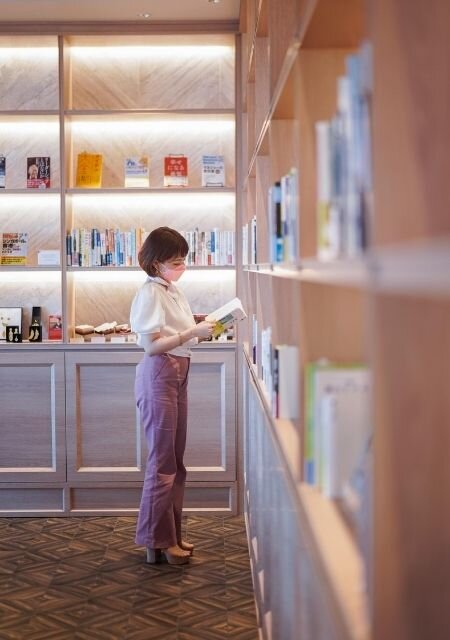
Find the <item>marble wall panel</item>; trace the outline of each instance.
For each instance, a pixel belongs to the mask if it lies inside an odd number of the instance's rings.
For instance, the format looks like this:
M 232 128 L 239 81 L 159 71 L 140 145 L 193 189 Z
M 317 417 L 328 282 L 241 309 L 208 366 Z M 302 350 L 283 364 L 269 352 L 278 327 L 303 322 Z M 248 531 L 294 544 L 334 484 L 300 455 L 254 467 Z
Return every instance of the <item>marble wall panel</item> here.
M 15 195 L 1 195 L 0 200 L 0 233 L 5 232 L 28 232 L 28 247 L 27 266 L 37 266 L 37 251 L 44 249 L 60 249 L 60 202 L 58 194 L 50 194 L 38 193 L 34 195 L 19 196 Z
M 30 119 L 23 117 L 0 118 L 0 153 L 6 157 L 6 189 L 13 189 L 26 188 L 27 172 L 27 157 L 49 156 L 51 165 L 51 187 L 60 187 L 59 144 L 59 125 L 57 117 L 34 117 Z
M 135 54 L 124 53 L 118 48 L 109 50 L 103 56 L 99 54 L 89 58 L 81 50 L 79 54 L 72 52 L 72 84 L 73 102 L 70 108 L 86 110 L 93 109 L 234 109 L 234 48 L 224 47 L 219 54 L 202 54 L 201 49 L 189 54 L 176 52 L 176 48 L 162 48 L 142 50 Z
M 197 226 L 200 230 L 210 230 L 216 227 L 225 230 L 233 230 L 235 217 L 235 196 L 231 193 L 213 193 L 200 194 L 179 193 L 114 195 L 105 194 L 72 196 L 72 215 L 68 221 L 68 227 L 76 227 L 119 228 L 124 231 L 136 228 L 151 230 L 160 226 L 170 226 L 180 231 L 194 230 Z
M 163 188 L 164 157 L 173 154 L 183 154 L 188 157 L 188 170 L 189 186 L 196 188 L 201 187 L 202 155 L 212 155 L 217 154 L 225 156 L 226 187 L 234 187 L 235 160 L 234 123 L 230 120 L 213 120 L 189 118 L 189 120 L 158 120 L 137 118 L 133 120 L 125 119 L 98 119 L 94 121 L 76 121 L 72 123 L 73 157 L 73 176 L 76 176 L 77 155 L 82 152 L 99 153 L 103 154 L 103 165 L 102 188 L 124 187 L 124 163 L 126 157 L 146 155 L 150 158 L 150 187 Z
M 95 326 L 104 322 L 116 321 L 120 323 L 129 322 L 130 307 L 135 293 L 145 278 L 145 274 L 136 274 L 136 281 L 114 281 L 114 274 L 107 274 L 113 276 L 104 281 L 95 280 L 95 274 L 91 280 L 78 281 L 75 275 L 75 307 L 74 312 L 75 324 L 91 324 Z M 193 313 L 206 313 L 222 305 L 235 296 L 235 280 L 233 272 L 209 271 L 203 279 L 201 273 L 193 271 L 193 279 L 188 273 L 179 283 L 180 288 L 185 292 L 191 306 Z
M 58 67 L 58 49 L 54 47 L 50 48 L 45 47 L 27 48 L 0 48 L 0 110 L 55 110 L 59 108 Z

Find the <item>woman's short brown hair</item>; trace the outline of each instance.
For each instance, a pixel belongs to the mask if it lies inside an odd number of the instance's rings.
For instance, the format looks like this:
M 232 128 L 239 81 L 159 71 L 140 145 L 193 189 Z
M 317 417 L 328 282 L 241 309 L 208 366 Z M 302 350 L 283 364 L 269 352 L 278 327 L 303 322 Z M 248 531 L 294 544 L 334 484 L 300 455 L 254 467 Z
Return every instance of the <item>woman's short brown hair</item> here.
M 177 231 L 168 227 L 160 227 L 155 229 L 148 235 L 141 248 L 138 255 L 139 266 L 150 276 L 157 276 L 158 272 L 155 263 L 186 256 L 189 250 L 188 244 L 184 237 Z

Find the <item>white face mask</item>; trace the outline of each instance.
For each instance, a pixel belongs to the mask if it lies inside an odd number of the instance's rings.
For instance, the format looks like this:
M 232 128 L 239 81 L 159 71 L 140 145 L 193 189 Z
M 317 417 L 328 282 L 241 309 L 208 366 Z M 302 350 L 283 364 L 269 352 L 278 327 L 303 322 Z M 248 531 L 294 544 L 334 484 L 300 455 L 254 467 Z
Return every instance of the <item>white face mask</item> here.
M 186 264 L 182 264 L 172 268 L 162 265 L 160 271 L 163 278 L 171 282 L 176 281 L 182 276 L 186 269 Z

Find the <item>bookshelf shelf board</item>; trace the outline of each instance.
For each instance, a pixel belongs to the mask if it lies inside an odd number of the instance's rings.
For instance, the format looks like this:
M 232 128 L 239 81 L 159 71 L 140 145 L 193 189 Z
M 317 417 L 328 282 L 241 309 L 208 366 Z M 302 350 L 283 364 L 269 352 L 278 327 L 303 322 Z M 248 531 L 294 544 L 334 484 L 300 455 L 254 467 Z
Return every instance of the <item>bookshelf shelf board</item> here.
M 60 189 L 56 188 L 42 189 L 31 189 L 27 188 L 17 189 L 9 189 L 0 189 L 0 196 L 13 195 L 27 195 L 32 196 L 50 194 L 60 194 Z
M 335 503 L 321 495 L 319 491 L 302 483 L 298 488 L 298 492 L 300 508 L 300 517 L 305 521 L 305 528 L 310 535 L 310 543 L 316 562 L 320 565 L 322 570 L 319 574 L 323 579 L 323 589 L 330 594 L 340 613 L 340 621 L 343 627 L 344 637 L 354 640 L 369 640 L 369 627 L 367 599 L 363 589 L 364 579 L 362 559 L 355 542 L 341 516 Z
M 373 283 L 376 290 L 398 292 L 408 294 L 417 294 L 429 296 L 450 296 L 450 239 L 445 239 L 420 243 L 382 248 L 376 248 L 371 255 L 371 266 L 373 273 Z
M 61 272 L 63 268 L 59 265 L 51 266 L 47 266 L 17 265 L 13 265 L 9 266 L 5 265 L 0 265 L 0 272 L 17 272 L 15 273 L 24 272 L 47 272 L 51 271 L 56 272 Z
M 25 339 L 22 343 L 8 343 L 5 341 L 0 341 L 0 351 L 4 349 L 12 349 L 33 350 L 37 349 L 46 350 L 50 347 L 52 351 L 57 350 L 67 351 L 71 350 L 108 351 L 118 350 L 137 351 L 143 352 L 143 349 L 135 343 L 130 342 L 122 343 L 94 343 L 86 342 L 68 343 L 68 342 L 44 340 L 39 343 L 32 343 Z M 191 347 L 196 350 L 210 349 L 229 350 L 234 350 L 236 347 L 236 341 L 229 341 L 225 342 L 204 342 L 199 345 Z
M 368 263 L 365 259 L 343 260 L 336 260 L 328 262 L 321 261 L 314 259 L 307 259 L 297 263 L 262 263 L 255 265 L 248 265 L 244 267 L 244 271 L 252 271 L 275 277 L 290 279 L 311 283 L 315 282 L 324 284 L 363 287 L 367 285 L 369 281 L 369 270 Z
M 121 119 L 131 117 L 134 119 L 139 117 L 146 118 L 152 118 L 162 120 L 180 120 L 194 118 L 199 119 L 214 120 L 218 119 L 223 120 L 234 120 L 235 114 L 235 109 L 195 109 L 173 110 L 139 109 L 128 109 L 123 110 L 69 110 L 65 111 L 66 117 L 74 119 L 107 119 L 114 118 Z
M 320 494 L 317 490 L 300 482 L 298 475 L 299 463 L 298 459 L 301 454 L 298 431 L 291 420 L 274 420 L 268 407 L 266 395 L 249 357 L 248 346 L 244 345 L 244 353 L 255 385 L 279 452 L 289 472 L 288 476 L 294 497 L 299 507 L 299 513 L 305 532 L 309 539 L 309 547 L 313 552 L 313 560 L 321 570 L 317 572 L 320 577 L 324 593 L 329 593 L 338 613 L 336 621 L 340 623 L 342 635 L 350 640 L 369 640 L 369 626 L 366 597 L 362 587 L 364 583 L 362 559 L 353 537 L 334 503 Z
M 210 187 L 196 188 L 182 187 L 140 188 L 131 188 L 119 187 L 117 188 L 97 188 L 93 189 L 71 188 L 67 189 L 66 193 L 70 195 L 94 195 L 117 194 L 134 194 L 143 195 L 176 193 L 201 194 L 212 193 L 216 194 L 223 193 L 234 194 L 236 189 L 229 187 Z
M 99 273 L 106 272 L 142 272 L 142 269 L 138 266 L 116 266 L 118 267 L 110 266 L 86 267 L 68 266 L 66 268 L 68 272 L 95 272 Z M 224 270 L 231 271 L 235 269 L 235 265 L 204 265 L 206 266 L 194 265 L 191 266 L 187 265 L 187 271 L 209 271 L 213 270 L 219 271 Z

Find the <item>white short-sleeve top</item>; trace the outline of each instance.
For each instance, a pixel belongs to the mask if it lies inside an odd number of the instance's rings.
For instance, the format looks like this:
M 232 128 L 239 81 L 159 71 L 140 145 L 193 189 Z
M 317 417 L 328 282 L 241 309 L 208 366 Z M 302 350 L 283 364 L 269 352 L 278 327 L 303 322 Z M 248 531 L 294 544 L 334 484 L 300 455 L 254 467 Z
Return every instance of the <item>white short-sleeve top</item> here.
M 132 302 L 130 314 L 130 323 L 132 331 L 137 332 L 137 343 L 145 348 L 148 343 L 148 334 L 161 333 L 162 337 L 173 335 L 178 332 L 184 331 L 196 325 L 188 302 L 183 292 L 173 283 L 169 283 L 162 278 L 149 276 L 146 281 L 137 292 Z M 167 352 L 179 356 L 190 357 L 191 353 L 190 347 L 198 343 L 197 337 Z

